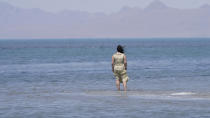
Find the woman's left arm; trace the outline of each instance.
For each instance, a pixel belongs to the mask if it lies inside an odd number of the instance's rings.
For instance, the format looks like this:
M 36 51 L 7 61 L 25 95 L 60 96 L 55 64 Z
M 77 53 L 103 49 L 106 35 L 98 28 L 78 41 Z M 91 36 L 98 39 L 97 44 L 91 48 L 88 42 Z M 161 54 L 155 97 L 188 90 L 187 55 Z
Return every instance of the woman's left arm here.
M 127 70 L 127 62 L 126 55 L 124 55 L 124 62 L 125 70 Z

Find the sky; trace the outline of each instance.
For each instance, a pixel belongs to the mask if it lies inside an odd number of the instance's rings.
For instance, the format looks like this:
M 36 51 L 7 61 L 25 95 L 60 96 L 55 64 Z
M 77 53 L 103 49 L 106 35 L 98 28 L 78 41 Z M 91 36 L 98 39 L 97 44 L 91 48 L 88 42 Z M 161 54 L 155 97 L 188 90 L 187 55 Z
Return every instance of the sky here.
M 0 0 L 1 1 L 6 2 L 19 7 L 24 8 L 39 8 L 46 11 L 53 12 L 59 12 L 65 10 L 76 10 L 85 11 L 93 13 L 98 12 L 110 13 L 119 11 L 122 8 L 126 6 L 131 7 L 137 7 L 144 8 L 154 0 Z M 204 4 L 210 4 L 210 0 L 159 0 L 161 1 L 167 5 L 171 7 L 184 9 L 195 8 L 200 6 Z

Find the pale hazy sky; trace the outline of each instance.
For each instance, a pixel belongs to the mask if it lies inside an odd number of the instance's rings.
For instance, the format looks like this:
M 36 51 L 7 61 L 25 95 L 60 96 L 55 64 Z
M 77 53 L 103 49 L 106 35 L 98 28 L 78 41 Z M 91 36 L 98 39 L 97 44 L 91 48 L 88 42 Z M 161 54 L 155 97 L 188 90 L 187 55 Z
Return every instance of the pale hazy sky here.
M 116 12 L 120 10 L 123 6 L 135 7 L 139 7 L 143 8 L 153 1 L 154 0 L 0 0 L 0 1 L 7 2 L 13 5 L 23 8 L 38 8 L 42 9 L 46 11 L 54 12 L 58 12 L 64 10 L 78 10 L 92 12 L 103 12 L 107 13 Z M 210 0 L 160 0 L 170 7 L 186 9 L 184 8 L 195 8 L 200 6 L 204 4 L 210 4 Z

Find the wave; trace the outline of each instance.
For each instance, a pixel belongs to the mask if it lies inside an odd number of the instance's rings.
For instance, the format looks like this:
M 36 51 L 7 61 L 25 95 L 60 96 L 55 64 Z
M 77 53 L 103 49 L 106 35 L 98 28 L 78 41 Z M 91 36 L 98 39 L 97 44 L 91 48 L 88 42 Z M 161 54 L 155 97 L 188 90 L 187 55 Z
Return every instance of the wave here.
M 20 64 L 8 65 L 4 65 L 0 67 L 0 73 L 9 72 L 25 72 L 53 72 L 70 71 L 93 71 L 106 70 L 110 69 L 110 63 L 108 62 L 72 62 L 70 63 L 52 63 L 34 64 Z

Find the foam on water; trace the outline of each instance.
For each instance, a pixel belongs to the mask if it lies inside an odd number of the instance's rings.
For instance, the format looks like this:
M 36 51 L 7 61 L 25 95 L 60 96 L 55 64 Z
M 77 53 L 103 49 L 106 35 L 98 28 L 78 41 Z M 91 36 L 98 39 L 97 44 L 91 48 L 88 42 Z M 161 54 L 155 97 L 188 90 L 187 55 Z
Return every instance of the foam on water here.
M 192 95 L 196 93 L 191 92 L 179 92 L 177 93 L 173 93 L 170 95 Z

